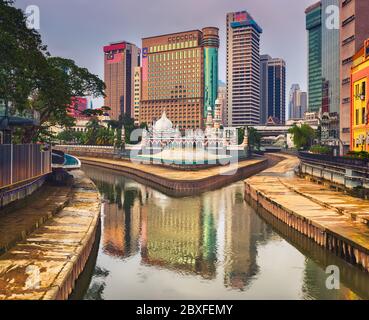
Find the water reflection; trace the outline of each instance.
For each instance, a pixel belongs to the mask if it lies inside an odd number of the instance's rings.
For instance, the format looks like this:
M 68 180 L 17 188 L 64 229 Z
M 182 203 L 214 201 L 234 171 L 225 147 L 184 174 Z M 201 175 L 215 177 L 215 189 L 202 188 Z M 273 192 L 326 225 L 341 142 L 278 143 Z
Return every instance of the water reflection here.
M 338 264 L 343 273 L 343 281 L 340 290 L 331 291 L 325 288 L 326 275 L 325 266 L 342 262 L 311 242 L 299 238 L 294 234 L 264 213 L 257 214 L 253 208 L 244 201 L 244 191 L 242 182 L 234 184 L 223 189 L 185 198 L 173 198 L 112 171 L 85 166 L 85 171 L 96 183 L 104 199 L 101 242 L 96 264 L 88 290 L 81 290 L 79 298 L 92 299 L 270 299 L 355 299 L 361 297 L 367 298 L 368 275 L 350 266 Z M 351 280 L 352 276 L 360 279 L 359 287 Z

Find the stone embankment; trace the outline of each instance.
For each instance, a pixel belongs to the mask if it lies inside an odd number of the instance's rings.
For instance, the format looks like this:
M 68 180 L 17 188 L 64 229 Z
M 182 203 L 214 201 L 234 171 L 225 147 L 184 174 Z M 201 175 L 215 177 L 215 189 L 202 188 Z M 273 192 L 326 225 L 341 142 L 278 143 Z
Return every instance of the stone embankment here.
M 247 200 L 254 201 L 281 221 L 347 261 L 369 271 L 369 202 L 349 196 L 341 192 L 334 191 L 325 186 L 316 184 L 295 176 L 294 170 L 300 161 L 295 157 L 284 155 L 281 162 L 257 175 L 245 180 L 245 195 Z
M 71 186 L 48 187 L 44 192 L 33 196 L 29 200 L 30 204 L 11 212 L 0 215 L 0 242 L 3 253 L 0 257 L 0 299 L 20 300 L 18 299 L 30 299 L 34 300 L 67 299 L 72 291 L 78 277 L 83 270 L 95 241 L 99 220 L 101 202 L 99 193 L 91 180 L 86 177 L 82 171 L 71 172 L 74 178 Z
M 157 165 L 136 163 L 126 160 L 116 160 L 100 158 L 84 157 L 79 157 L 83 164 L 91 165 L 118 171 L 140 182 L 144 183 L 168 194 L 175 196 L 181 196 L 192 195 L 202 191 L 206 191 L 222 187 L 229 184 L 251 176 L 267 168 L 270 164 L 270 160 L 261 157 L 242 161 L 228 166 L 222 166 L 200 169 L 197 171 L 182 171 Z

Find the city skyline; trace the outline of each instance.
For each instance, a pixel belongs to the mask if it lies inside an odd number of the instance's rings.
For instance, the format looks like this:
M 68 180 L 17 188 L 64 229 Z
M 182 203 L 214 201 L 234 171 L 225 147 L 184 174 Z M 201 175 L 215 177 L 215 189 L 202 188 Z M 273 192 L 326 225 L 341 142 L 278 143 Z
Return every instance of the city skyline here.
M 24 10 L 28 5 L 39 5 L 41 15 L 40 32 L 52 55 L 64 56 L 72 59 L 103 79 L 104 73 L 104 67 L 102 59 L 101 47 L 111 42 L 128 41 L 140 47 L 142 38 L 162 34 L 172 33 L 185 30 L 191 30 L 199 26 L 211 25 L 220 28 L 219 71 L 219 80 L 226 82 L 226 14 L 230 12 L 246 10 L 255 18 L 263 29 L 260 54 L 267 53 L 284 59 L 287 65 L 301 66 L 288 71 L 286 84 L 289 88 L 294 83 L 299 83 L 305 91 L 307 81 L 306 72 L 307 68 L 306 57 L 307 50 L 304 11 L 314 0 L 302 0 L 297 3 L 286 0 L 279 1 L 263 0 L 256 3 L 252 1 L 236 1 L 230 2 L 222 0 L 207 0 L 199 2 L 191 1 L 184 3 L 170 3 L 160 0 L 155 2 L 143 1 L 136 3 L 129 1 L 122 2 L 113 0 L 88 6 L 87 0 L 65 1 L 61 4 L 40 0 L 29 1 L 25 0 L 17 0 L 15 6 Z M 285 45 L 291 38 L 294 39 L 294 51 Z M 94 102 L 95 107 L 102 105 L 104 99 L 99 99 Z M 103 11 L 105 19 L 98 20 L 93 18 L 101 14 Z M 86 17 L 81 25 L 81 13 Z M 280 23 L 287 20 L 290 23 Z M 284 7 L 290 8 L 287 12 Z

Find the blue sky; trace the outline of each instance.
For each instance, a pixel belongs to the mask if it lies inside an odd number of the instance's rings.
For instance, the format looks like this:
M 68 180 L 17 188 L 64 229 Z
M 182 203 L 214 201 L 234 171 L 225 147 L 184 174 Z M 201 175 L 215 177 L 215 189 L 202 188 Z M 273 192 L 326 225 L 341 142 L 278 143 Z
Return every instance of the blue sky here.
M 52 55 L 65 57 L 73 59 L 80 65 L 86 67 L 92 72 L 103 78 L 103 56 L 102 47 L 110 42 L 124 40 L 132 42 L 141 47 L 141 38 L 149 36 L 195 29 L 200 29 L 206 26 L 215 26 L 220 28 L 221 43 L 219 60 L 220 66 L 220 79 L 224 81 L 226 72 L 226 49 L 225 24 L 227 12 L 247 10 L 264 30 L 261 39 L 261 53 L 285 59 L 287 66 L 287 93 L 292 83 L 299 83 L 302 89 L 306 91 L 307 75 L 307 47 L 304 9 L 317 1 L 311 0 L 189 0 L 184 1 L 172 0 L 101 0 L 97 1 L 85 0 L 16 0 L 16 6 L 24 10 L 29 5 L 37 5 L 40 9 L 40 32 Z M 102 101 L 96 101 L 97 107 Z

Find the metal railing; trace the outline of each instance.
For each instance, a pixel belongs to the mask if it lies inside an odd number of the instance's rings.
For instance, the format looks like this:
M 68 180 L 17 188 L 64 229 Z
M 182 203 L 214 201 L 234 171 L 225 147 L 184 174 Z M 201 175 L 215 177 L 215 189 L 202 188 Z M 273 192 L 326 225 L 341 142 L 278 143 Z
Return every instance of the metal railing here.
M 335 165 L 340 166 L 351 167 L 357 169 L 361 169 L 366 171 L 369 170 L 369 159 L 358 159 L 349 157 L 335 156 L 321 154 L 317 154 L 306 152 L 302 152 L 300 151 L 298 155 L 300 159 L 302 159 L 321 162 L 322 163 L 326 163 Z
M 33 179 L 47 174 L 51 172 L 51 151 L 42 151 L 40 145 L 30 144 L 26 144 L 24 145 L 0 145 L 0 189 Z

